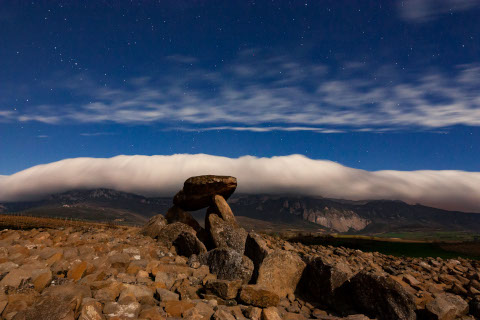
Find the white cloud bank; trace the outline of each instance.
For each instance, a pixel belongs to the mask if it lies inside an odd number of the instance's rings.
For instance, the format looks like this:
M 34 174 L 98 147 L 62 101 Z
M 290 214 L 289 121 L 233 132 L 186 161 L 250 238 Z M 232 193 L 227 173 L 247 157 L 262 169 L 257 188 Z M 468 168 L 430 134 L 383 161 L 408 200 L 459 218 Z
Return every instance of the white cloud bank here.
M 231 175 L 238 177 L 239 186 L 236 192 L 249 193 L 286 193 L 310 195 L 357 200 L 366 199 L 397 199 L 412 203 L 419 203 L 440 208 L 476 212 L 480 212 L 480 173 L 459 171 L 380 171 L 372 172 L 346 167 L 334 162 L 323 160 L 313 160 L 300 155 L 260 158 L 249 156 L 230 158 L 200 154 L 180 154 L 168 156 L 119 156 L 111 158 L 75 158 L 37 166 L 22 171 L 9 176 L 0 176 L 0 202 L 40 198 L 45 195 L 75 189 L 104 187 L 151 196 L 173 196 L 181 187 L 185 179 L 191 176 L 206 174 Z

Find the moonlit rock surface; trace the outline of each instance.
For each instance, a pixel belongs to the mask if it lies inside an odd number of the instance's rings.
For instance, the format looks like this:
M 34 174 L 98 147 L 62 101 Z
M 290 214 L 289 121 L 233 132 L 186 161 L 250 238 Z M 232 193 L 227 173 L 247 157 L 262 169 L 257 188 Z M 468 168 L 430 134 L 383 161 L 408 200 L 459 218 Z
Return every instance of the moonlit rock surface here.
M 234 192 L 237 186 L 237 178 L 229 176 L 205 175 L 188 178 L 185 182 L 182 190 L 179 191 L 175 196 L 173 200 L 174 204 L 186 210 L 195 211 L 209 206 L 213 204 L 213 197 L 216 195 L 222 195 L 226 200 Z

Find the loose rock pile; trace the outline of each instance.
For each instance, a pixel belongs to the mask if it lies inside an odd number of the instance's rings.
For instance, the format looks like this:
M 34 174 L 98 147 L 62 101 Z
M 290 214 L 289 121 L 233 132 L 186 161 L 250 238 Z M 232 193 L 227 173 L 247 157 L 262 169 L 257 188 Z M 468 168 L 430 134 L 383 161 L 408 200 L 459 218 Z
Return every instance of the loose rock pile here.
M 0 313 L 2 319 L 79 319 L 83 320 L 104 319 L 226 319 L 288 320 L 315 319 L 473 319 L 480 317 L 480 262 L 461 259 L 456 260 L 401 258 L 343 248 L 308 246 L 254 233 L 248 233 L 240 227 L 226 201 L 236 188 L 236 179 L 232 177 L 201 176 L 188 179 L 165 216 L 157 215 L 139 232 L 136 228 L 45 229 L 24 231 L 4 230 L 0 232 Z M 201 227 L 188 211 L 207 208 L 205 229 Z

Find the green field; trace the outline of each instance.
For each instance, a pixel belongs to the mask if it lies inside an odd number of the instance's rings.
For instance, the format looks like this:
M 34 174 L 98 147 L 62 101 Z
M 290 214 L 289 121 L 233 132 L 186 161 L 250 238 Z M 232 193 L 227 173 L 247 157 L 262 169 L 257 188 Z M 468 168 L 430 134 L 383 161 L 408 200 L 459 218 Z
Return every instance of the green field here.
M 395 238 L 411 240 L 420 240 L 436 242 L 448 242 L 471 241 L 480 241 L 480 234 L 476 233 L 456 231 L 432 232 L 426 232 L 416 231 L 414 232 L 393 232 L 389 233 L 375 234 L 376 237 L 385 238 Z
M 337 247 L 343 247 L 361 250 L 365 252 L 379 252 L 384 254 L 396 256 L 419 257 L 438 257 L 446 259 L 462 257 L 471 259 L 480 260 L 479 250 L 471 250 L 472 247 L 480 249 L 480 242 L 460 242 L 446 246 L 441 242 L 418 242 L 396 241 L 380 240 L 370 239 L 367 237 L 352 237 L 342 236 L 338 237 L 328 236 L 302 236 L 289 239 L 292 242 L 300 242 L 307 245 L 329 245 Z M 463 250 L 463 247 L 469 247 L 469 250 Z M 447 246 L 449 249 L 445 249 Z

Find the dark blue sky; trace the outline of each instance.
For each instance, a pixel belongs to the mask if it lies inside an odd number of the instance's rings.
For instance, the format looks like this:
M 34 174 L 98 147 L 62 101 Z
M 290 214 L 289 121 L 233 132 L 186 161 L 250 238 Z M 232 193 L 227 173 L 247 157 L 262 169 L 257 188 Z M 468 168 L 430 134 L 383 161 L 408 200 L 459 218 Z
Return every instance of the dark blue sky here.
M 454 169 L 480 171 L 480 24 L 480 7 L 475 0 L 341 1 L 76 1 L 44 1 L 3 1 L 0 16 L 0 174 L 7 175 L 34 165 L 74 157 L 109 157 L 121 154 L 147 154 L 204 153 L 234 157 L 245 155 L 270 156 L 298 153 L 312 158 L 333 160 L 348 166 L 370 170 Z

